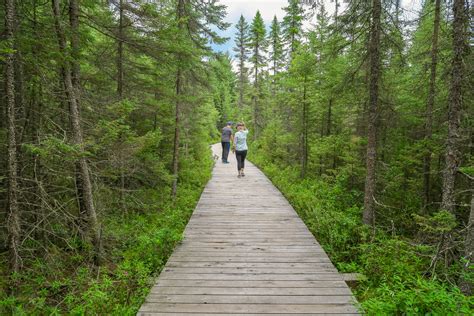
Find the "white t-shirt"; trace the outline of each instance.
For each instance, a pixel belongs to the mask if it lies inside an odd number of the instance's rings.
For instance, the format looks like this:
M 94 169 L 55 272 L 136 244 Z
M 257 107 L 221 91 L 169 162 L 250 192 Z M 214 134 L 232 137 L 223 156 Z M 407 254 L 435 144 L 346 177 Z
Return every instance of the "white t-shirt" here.
M 247 135 L 249 131 L 247 130 L 243 130 L 235 133 L 234 138 L 234 142 L 236 151 L 241 151 L 248 150 L 247 141 Z

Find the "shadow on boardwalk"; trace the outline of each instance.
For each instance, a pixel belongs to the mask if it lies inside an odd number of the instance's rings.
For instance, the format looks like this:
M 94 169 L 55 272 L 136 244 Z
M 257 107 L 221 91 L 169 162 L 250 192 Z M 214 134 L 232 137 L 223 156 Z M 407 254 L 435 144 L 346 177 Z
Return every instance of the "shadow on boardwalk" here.
M 184 241 L 173 253 L 137 315 L 240 315 L 277 314 L 282 315 L 357 314 L 352 293 L 326 254 L 287 201 L 258 168 L 249 163 L 246 167 L 246 177 L 238 180 L 235 157 L 231 154 L 230 164 L 223 165 L 218 159 L 213 171 L 213 176 L 207 185 L 189 223 L 186 228 Z M 214 154 L 220 156 L 220 145 L 213 145 Z

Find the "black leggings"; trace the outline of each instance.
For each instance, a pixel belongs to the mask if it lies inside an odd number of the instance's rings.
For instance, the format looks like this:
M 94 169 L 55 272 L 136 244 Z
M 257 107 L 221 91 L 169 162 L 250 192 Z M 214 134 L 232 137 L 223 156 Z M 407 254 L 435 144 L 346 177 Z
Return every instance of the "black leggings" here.
M 245 167 L 245 159 L 247 154 L 247 150 L 242 150 L 244 151 L 236 151 L 237 166 L 238 170 L 239 171 Z

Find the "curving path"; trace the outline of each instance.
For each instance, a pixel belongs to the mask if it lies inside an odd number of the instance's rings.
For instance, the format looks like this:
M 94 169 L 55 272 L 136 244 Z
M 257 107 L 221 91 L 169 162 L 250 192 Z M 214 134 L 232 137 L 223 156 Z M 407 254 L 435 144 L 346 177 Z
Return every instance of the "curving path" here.
M 235 156 L 231 154 L 230 164 L 224 165 L 218 160 L 214 168 L 212 178 L 207 185 L 185 230 L 185 237 L 181 245 L 176 248 L 137 315 L 252 315 L 272 314 L 285 315 L 357 314 L 352 293 L 326 254 L 288 202 L 259 169 L 248 162 L 245 178 L 237 179 Z M 214 154 L 220 156 L 220 144 L 212 146 Z

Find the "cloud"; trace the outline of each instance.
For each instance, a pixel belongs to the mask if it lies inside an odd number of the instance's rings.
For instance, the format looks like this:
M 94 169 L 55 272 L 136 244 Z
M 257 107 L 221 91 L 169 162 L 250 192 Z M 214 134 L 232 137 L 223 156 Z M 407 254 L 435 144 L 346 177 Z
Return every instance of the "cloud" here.
M 249 21 L 254 17 L 257 10 L 260 10 L 262 17 L 266 23 L 270 23 L 272 19 L 275 14 L 281 20 L 284 15 L 284 11 L 281 9 L 287 5 L 287 0 L 256 0 L 252 1 L 248 0 L 221 0 L 220 3 L 226 5 L 228 14 L 226 20 L 232 23 L 236 23 L 241 14 Z
M 228 52 L 233 56 L 232 48 L 234 45 L 235 25 L 242 14 L 249 24 L 250 24 L 258 9 L 259 10 L 266 25 L 269 26 L 275 14 L 280 21 L 283 19 L 284 13 L 283 9 L 281 9 L 287 5 L 287 0 L 256 0 L 252 1 L 248 0 L 221 0 L 219 2 L 227 7 L 227 15 L 225 19 L 228 22 L 232 24 L 226 31 L 221 31 L 219 35 L 230 38 L 224 45 L 213 45 L 213 49 L 220 52 Z

